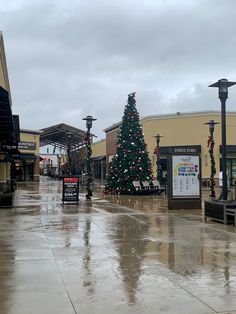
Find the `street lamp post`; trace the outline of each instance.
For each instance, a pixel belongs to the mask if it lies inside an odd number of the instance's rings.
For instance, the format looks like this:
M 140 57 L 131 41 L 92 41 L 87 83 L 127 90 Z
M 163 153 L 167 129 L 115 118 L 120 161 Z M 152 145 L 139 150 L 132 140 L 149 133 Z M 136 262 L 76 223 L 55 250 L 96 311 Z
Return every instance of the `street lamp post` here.
M 72 175 L 71 160 L 71 141 L 72 135 L 71 133 L 67 133 L 68 141 L 67 150 L 68 162 L 67 173 L 70 177 Z
M 217 87 L 219 92 L 219 98 L 221 102 L 221 120 L 222 140 L 222 175 L 223 179 L 222 192 L 221 199 L 223 200 L 227 200 L 227 180 L 226 163 L 227 159 L 226 152 L 226 111 L 225 107 L 226 103 L 226 99 L 228 98 L 228 87 L 229 87 L 236 84 L 236 82 L 230 82 L 226 79 L 221 79 L 219 80 L 213 84 L 209 85 L 209 87 Z
M 214 198 L 216 196 L 215 191 L 215 182 L 214 177 L 216 173 L 215 163 L 214 152 L 214 146 L 215 144 L 213 136 L 214 130 L 214 126 L 219 123 L 212 120 L 208 120 L 210 121 L 206 123 L 204 123 L 209 125 L 209 136 L 208 141 L 209 153 L 211 162 L 211 166 L 210 183 L 210 194 L 209 196 Z
M 87 181 L 86 185 L 87 191 L 86 197 L 87 199 L 91 199 L 92 193 L 92 179 L 91 160 L 92 151 L 91 146 L 91 135 L 90 131 L 92 127 L 92 122 L 96 120 L 98 120 L 90 116 L 86 116 L 88 117 L 82 119 L 86 121 L 87 132 L 86 133 L 86 142 L 87 156 L 86 160 L 87 176 Z
M 158 134 L 154 136 L 156 139 L 156 147 L 155 152 L 157 157 L 156 164 L 157 175 L 157 179 L 161 184 L 161 174 L 160 159 L 160 138 L 162 137 L 164 137 L 159 134 Z

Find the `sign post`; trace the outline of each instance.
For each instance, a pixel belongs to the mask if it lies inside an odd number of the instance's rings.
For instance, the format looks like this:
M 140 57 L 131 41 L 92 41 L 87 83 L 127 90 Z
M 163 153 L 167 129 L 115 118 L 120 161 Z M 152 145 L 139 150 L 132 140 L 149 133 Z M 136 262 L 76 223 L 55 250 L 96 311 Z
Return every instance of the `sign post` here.
M 168 160 L 168 209 L 201 209 L 201 170 L 200 155 L 196 152 L 186 149 L 176 148 L 169 157 Z
M 65 201 L 68 202 L 76 202 L 77 206 L 78 205 L 79 197 L 79 178 L 73 177 L 64 177 L 63 180 L 63 192 L 62 199 L 63 205 Z

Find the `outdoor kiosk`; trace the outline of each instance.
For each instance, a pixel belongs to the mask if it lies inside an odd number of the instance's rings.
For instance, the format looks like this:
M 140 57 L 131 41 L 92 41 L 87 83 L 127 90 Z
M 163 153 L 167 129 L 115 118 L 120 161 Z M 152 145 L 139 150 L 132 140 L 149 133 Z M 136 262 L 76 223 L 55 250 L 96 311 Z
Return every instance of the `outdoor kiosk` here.
M 168 209 L 201 209 L 201 158 L 200 160 L 201 147 L 197 145 L 193 146 L 179 146 L 169 147 L 168 162 L 168 179 L 167 177 L 168 184 L 167 188 L 168 194 Z

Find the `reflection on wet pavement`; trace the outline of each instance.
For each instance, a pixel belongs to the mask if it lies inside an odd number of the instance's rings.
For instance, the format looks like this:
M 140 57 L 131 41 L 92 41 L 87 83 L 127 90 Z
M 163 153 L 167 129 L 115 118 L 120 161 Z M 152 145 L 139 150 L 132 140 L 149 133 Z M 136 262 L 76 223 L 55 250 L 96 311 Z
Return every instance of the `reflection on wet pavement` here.
M 152 313 L 236 313 L 236 237 L 235 228 L 211 222 L 204 223 L 201 210 L 187 211 L 167 211 L 165 196 L 105 196 L 97 192 L 91 202 L 85 200 L 85 192 L 81 193 L 79 206 L 69 204 L 61 205 L 61 183 L 43 177 L 39 183 L 20 184 L 16 194 L 14 208 L 0 208 L 0 290 L 0 313 L 6 314 L 47 313 Z

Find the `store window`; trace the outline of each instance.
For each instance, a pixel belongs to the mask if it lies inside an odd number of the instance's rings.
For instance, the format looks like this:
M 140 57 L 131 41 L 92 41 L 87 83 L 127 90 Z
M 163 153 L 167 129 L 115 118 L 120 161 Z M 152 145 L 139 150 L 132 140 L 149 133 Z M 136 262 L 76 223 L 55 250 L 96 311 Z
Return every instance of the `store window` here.
M 228 186 L 232 186 L 236 180 L 236 158 L 227 158 L 227 164 L 226 162 L 227 172 L 227 182 Z M 220 158 L 220 170 L 222 170 L 222 161 Z

